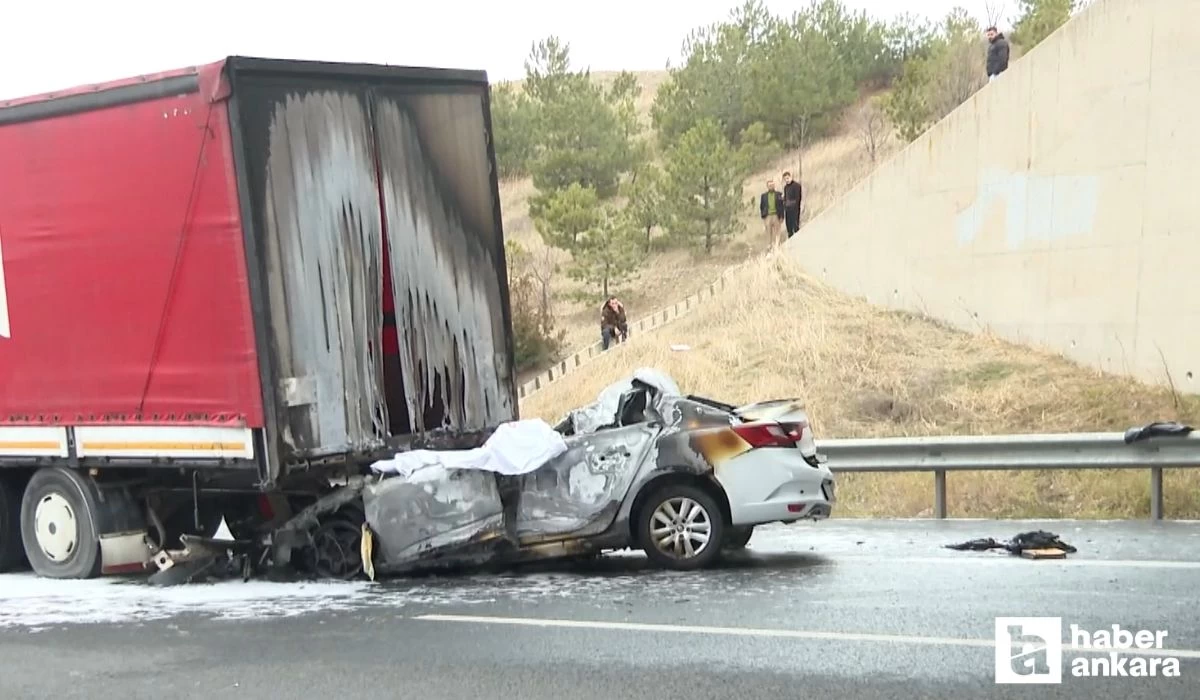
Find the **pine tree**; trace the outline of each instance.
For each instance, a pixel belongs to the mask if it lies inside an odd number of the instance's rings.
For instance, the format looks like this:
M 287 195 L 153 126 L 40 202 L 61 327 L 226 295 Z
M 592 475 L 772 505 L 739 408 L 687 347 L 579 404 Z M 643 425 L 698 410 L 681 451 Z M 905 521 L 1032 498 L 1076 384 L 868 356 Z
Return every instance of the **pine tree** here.
M 599 201 L 595 189 L 574 183 L 562 189 L 549 192 L 540 211 L 533 216 L 535 227 L 547 245 L 571 252 L 575 252 L 581 241 L 581 236 L 596 227 L 599 217 Z
M 684 133 L 677 144 L 668 152 L 666 160 L 666 199 L 671 216 L 669 227 L 673 237 L 702 244 L 706 253 L 711 253 L 716 242 L 736 231 L 743 193 L 742 178 L 736 155 L 731 148 L 720 125 L 707 118 Z
M 633 275 L 643 259 L 640 243 L 640 232 L 624 213 L 611 206 L 605 206 L 601 210 L 595 227 L 587 233 L 575 252 L 573 264 L 569 273 L 571 277 L 591 286 L 599 287 L 602 297 L 607 298 L 613 291 L 614 287 L 623 283 Z
M 654 166 L 648 165 L 637 171 L 626 187 L 627 202 L 625 211 L 631 223 L 644 233 L 644 250 L 649 253 L 651 246 L 651 238 L 653 229 L 666 223 L 666 214 L 662 190 L 664 185 L 662 171 Z

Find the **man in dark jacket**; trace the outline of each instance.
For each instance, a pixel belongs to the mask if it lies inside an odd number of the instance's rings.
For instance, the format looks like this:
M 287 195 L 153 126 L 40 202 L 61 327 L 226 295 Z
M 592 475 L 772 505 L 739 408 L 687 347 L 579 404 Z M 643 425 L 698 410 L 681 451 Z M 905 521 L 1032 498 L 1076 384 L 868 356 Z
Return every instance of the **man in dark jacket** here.
M 800 184 L 792 180 L 791 172 L 785 172 L 782 177 L 785 183 L 783 193 L 784 199 L 786 230 L 789 239 L 799 230 L 800 212 L 802 201 L 802 192 Z
M 988 28 L 986 33 L 989 43 L 986 64 L 986 69 L 989 82 L 993 80 L 1008 68 L 1010 49 L 1009 44 L 1005 36 L 993 26 Z
M 601 312 L 602 349 L 606 351 L 613 342 L 624 342 L 629 336 L 626 313 L 622 303 L 615 297 L 609 297 L 603 306 Z
M 768 180 L 767 189 L 760 197 L 760 215 L 763 220 L 769 243 L 773 248 L 781 242 L 780 231 L 781 223 L 784 217 L 784 203 L 781 194 L 775 190 L 775 180 Z

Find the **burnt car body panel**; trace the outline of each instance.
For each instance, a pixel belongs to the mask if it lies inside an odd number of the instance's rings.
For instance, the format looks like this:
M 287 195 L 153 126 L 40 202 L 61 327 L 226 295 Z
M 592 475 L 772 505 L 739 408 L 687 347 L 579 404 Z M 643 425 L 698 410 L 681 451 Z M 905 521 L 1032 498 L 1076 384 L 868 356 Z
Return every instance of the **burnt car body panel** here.
M 416 473 L 409 479 L 393 478 L 380 480 L 369 485 L 363 491 L 365 515 L 374 532 L 387 534 L 381 538 L 382 570 L 393 569 L 437 555 L 441 552 L 467 549 L 480 544 L 495 541 L 503 536 L 505 527 L 504 514 L 498 486 L 491 473 L 475 470 L 431 470 Z
M 592 434 L 567 438 L 568 451 L 540 468 L 522 477 L 516 529 L 521 545 L 556 539 L 601 535 L 613 526 L 625 498 L 647 464 L 653 462 L 655 448 L 661 429 L 656 425 L 641 424 L 621 427 Z

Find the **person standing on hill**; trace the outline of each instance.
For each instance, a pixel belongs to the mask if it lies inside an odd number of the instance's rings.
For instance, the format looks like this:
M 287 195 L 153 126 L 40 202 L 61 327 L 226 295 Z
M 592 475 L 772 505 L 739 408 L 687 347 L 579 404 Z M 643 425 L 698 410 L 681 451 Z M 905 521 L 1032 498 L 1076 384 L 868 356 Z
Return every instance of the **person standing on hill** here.
M 1008 40 L 994 25 L 985 30 L 989 45 L 986 61 L 986 70 L 989 83 L 1006 70 L 1009 62 L 1010 48 Z
M 760 215 L 764 222 L 765 230 L 771 246 L 776 247 L 781 243 L 780 231 L 780 225 L 784 215 L 784 203 L 781 194 L 775 190 L 775 180 L 768 180 L 767 189 L 760 197 Z
M 783 179 L 785 184 L 783 192 L 786 228 L 789 239 L 799 230 L 800 212 L 802 201 L 802 191 L 800 183 L 793 181 L 790 172 L 784 172 Z

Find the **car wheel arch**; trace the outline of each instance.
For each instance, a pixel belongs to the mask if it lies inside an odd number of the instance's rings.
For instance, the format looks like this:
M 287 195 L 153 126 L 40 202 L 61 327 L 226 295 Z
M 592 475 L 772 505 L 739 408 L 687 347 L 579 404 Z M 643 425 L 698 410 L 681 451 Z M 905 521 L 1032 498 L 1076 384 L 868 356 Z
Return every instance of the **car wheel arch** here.
M 657 491 L 667 485 L 680 484 L 693 486 L 701 489 L 715 500 L 721 511 L 721 516 L 725 524 L 731 523 L 732 516 L 730 503 L 724 489 L 711 473 L 698 474 L 693 472 L 680 470 L 662 470 L 642 483 L 631 505 L 626 524 L 630 541 L 635 542 L 637 538 L 637 524 L 647 500 Z

